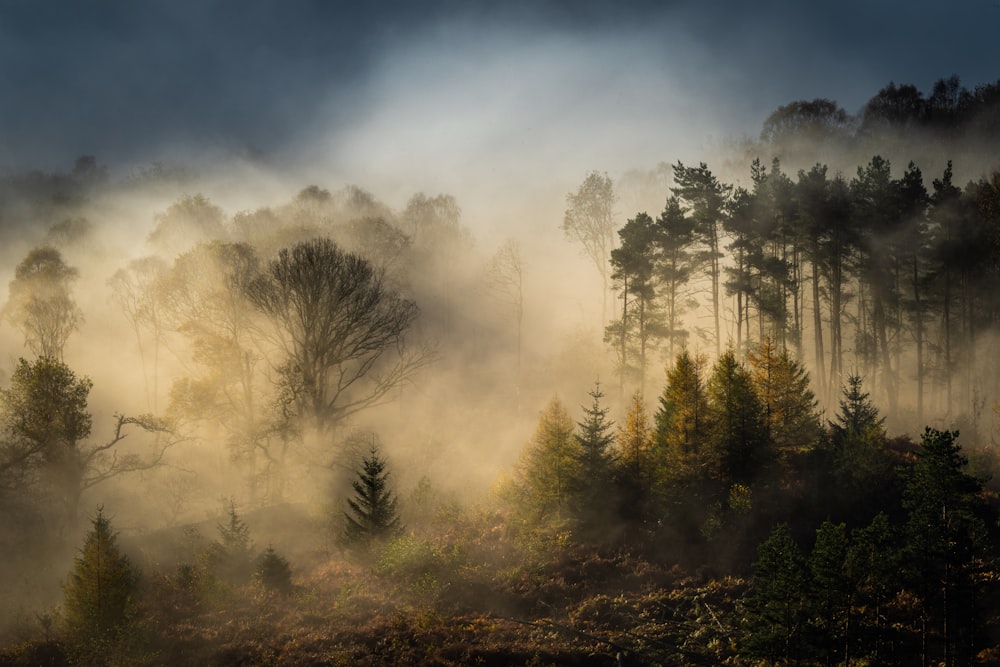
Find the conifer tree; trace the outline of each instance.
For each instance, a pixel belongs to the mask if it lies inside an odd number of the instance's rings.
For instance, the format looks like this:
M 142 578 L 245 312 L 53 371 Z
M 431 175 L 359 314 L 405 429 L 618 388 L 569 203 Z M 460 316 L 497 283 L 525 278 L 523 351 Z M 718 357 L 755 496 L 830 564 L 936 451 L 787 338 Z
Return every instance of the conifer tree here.
M 839 664 L 850 620 L 852 590 L 847 568 L 848 542 L 845 524 L 825 520 L 816 531 L 816 540 L 807 562 L 809 573 L 809 597 L 811 626 L 816 635 L 816 643 L 826 665 Z
M 763 459 L 766 444 L 761 405 L 748 372 L 737 360 L 733 351 L 729 349 L 716 363 L 708 383 L 709 405 L 708 411 L 711 437 L 701 459 L 712 477 L 726 486 L 733 482 L 749 482 Z
M 577 424 L 578 430 L 575 436 L 577 444 L 577 475 L 574 486 L 574 513 L 583 526 L 594 527 L 600 518 L 606 518 L 609 511 L 608 494 L 612 491 L 613 453 L 611 446 L 614 440 L 613 422 L 607 419 L 609 409 L 601 405 L 602 394 L 599 381 L 589 394 L 592 398 L 591 407 L 584 407 L 585 419 Z
M 553 397 L 540 415 L 538 424 L 530 442 L 525 446 L 516 469 L 514 486 L 518 496 L 515 501 L 518 510 L 533 522 L 551 520 L 559 522 L 566 518 L 573 485 L 578 476 L 579 462 L 579 446 L 574 435 L 574 425 L 571 417 L 558 397 Z
M 703 356 L 693 357 L 686 349 L 677 356 L 674 367 L 667 370 L 667 380 L 655 418 L 657 444 L 662 450 L 667 477 L 674 478 L 690 476 L 696 470 L 699 456 L 708 435 L 708 398 L 703 376 L 706 360 Z
M 834 461 L 838 472 L 841 476 L 863 486 L 865 482 L 886 472 L 888 464 L 885 449 L 886 435 L 884 427 L 885 418 L 880 416 L 877 407 L 870 401 L 868 393 L 862 390 L 862 378 L 852 374 L 848 379 L 848 386 L 842 389 L 843 395 L 835 422 L 830 422 Z
M 356 495 L 346 501 L 351 513 L 344 512 L 346 521 L 345 536 L 350 543 L 363 544 L 391 536 L 401 530 L 400 519 L 398 512 L 398 499 L 387 483 L 389 474 L 386 470 L 386 461 L 379 456 L 377 447 L 373 444 L 368 455 L 362 460 L 362 468 L 357 474 L 357 479 L 351 483 Z
M 793 358 L 787 349 L 780 350 L 772 337 L 766 335 L 759 345 L 747 354 L 755 387 L 761 399 L 767 439 L 777 452 L 785 454 L 790 452 L 807 450 L 815 445 L 819 438 L 821 428 L 817 410 L 818 404 L 810 387 L 809 374 L 800 363 Z
M 982 482 L 964 471 L 967 461 L 957 442 L 958 432 L 940 431 L 927 427 L 924 432 L 917 460 L 907 477 L 902 503 L 909 513 L 905 529 L 907 576 L 921 603 L 921 632 L 926 646 L 930 634 L 939 634 L 942 653 L 938 659 L 944 665 L 965 664 L 971 660 L 977 615 L 974 604 L 980 597 L 974 571 L 975 561 L 984 555 L 985 503 L 981 497 Z
M 121 553 L 117 544 L 117 534 L 112 531 L 110 522 L 103 514 L 103 508 L 99 507 L 83 547 L 75 561 L 74 569 L 64 587 L 64 610 L 66 623 L 71 634 L 81 640 L 93 640 L 107 638 L 127 621 L 132 605 L 137 583 L 137 573 L 127 556 Z
M 651 517 L 650 499 L 654 482 L 653 473 L 653 432 L 641 393 L 636 391 L 633 397 L 625 420 L 625 424 L 618 432 L 616 440 L 617 464 L 617 481 L 622 518 L 627 521 L 643 522 Z
M 804 597 L 807 575 L 805 560 L 786 523 L 777 526 L 766 540 L 758 547 L 757 560 L 753 565 L 752 589 L 746 600 L 747 649 L 752 656 L 766 658 L 774 662 L 789 662 L 799 659 L 804 618 Z
M 241 585 L 248 582 L 253 572 L 253 558 L 254 546 L 250 536 L 249 528 L 236 510 L 234 501 L 230 501 L 226 523 L 217 525 L 221 540 L 213 544 L 210 553 L 210 559 L 217 575 L 226 582 L 235 585 Z
M 291 570 L 288 560 L 277 553 L 270 545 L 258 560 L 255 578 L 266 591 L 284 594 L 290 593 L 292 589 Z

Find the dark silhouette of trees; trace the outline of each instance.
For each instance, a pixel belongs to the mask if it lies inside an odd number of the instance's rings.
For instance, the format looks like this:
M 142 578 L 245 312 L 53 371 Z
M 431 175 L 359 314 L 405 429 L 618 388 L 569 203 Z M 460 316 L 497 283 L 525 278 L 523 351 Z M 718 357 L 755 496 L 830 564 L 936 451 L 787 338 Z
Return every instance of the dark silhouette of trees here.
M 393 536 L 401 530 L 401 525 L 398 510 L 398 499 L 388 483 L 389 474 L 386 461 L 380 457 L 376 446 L 372 445 L 370 452 L 362 461 L 362 466 L 352 484 L 355 495 L 346 501 L 350 512 L 344 512 L 345 524 L 344 538 L 351 544 L 368 545 L 375 541 Z
M 618 232 L 621 244 L 610 252 L 611 278 L 620 291 L 622 301 L 621 318 L 607 327 L 604 340 L 613 344 L 617 351 L 620 377 L 619 393 L 623 394 L 626 376 L 635 375 L 640 390 L 644 389 L 648 354 L 653 347 L 654 335 L 659 332 L 655 282 L 660 229 L 649 215 L 641 213 L 630 219 Z
M 675 185 L 670 191 L 687 207 L 687 213 L 694 224 L 696 234 L 704 248 L 702 255 L 711 283 L 711 295 L 716 355 L 721 354 L 722 344 L 721 337 L 720 312 L 721 244 L 722 223 L 726 215 L 727 205 L 732 192 L 732 187 L 721 182 L 714 176 L 705 163 L 700 163 L 698 167 L 685 167 L 679 160 L 673 168 Z

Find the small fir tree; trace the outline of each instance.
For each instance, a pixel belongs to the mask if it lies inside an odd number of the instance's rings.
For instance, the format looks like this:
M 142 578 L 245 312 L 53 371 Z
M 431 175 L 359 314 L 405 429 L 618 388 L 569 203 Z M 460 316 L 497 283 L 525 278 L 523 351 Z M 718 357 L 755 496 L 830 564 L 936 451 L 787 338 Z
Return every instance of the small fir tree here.
M 218 525 L 221 540 L 214 543 L 211 550 L 210 557 L 215 573 L 224 581 L 233 585 L 241 585 L 247 583 L 253 573 L 253 557 L 254 547 L 248 526 L 239 515 L 235 508 L 235 503 L 230 501 L 226 523 Z
M 602 394 L 599 381 L 590 393 L 592 405 L 584 408 L 585 419 L 578 423 L 578 430 L 575 436 L 577 444 L 577 477 L 573 485 L 574 497 L 574 515 L 581 528 L 601 530 L 602 520 L 610 518 L 611 506 L 608 502 L 609 494 L 613 492 L 614 454 L 611 447 L 614 441 L 613 422 L 607 419 L 609 409 L 601 405 Z
M 112 531 L 109 520 L 103 516 L 103 508 L 99 507 L 83 547 L 75 561 L 74 569 L 64 587 L 64 608 L 66 623 L 71 634 L 81 640 L 94 640 L 108 637 L 125 623 L 129 616 L 137 583 L 137 573 L 129 559 L 119 551 L 116 538 L 117 534 Z
M 349 543 L 362 544 L 394 535 L 401 530 L 400 520 L 397 507 L 398 499 L 388 485 L 389 474 L 386 470 L 386 461 L 379 456 L 377 448 L 373 443 L 369 455 L 362 460 L 362 468 L 357 474 L 357 479 L 351 483 L 355 493 L 355 498 L 346 500 L 351 513 L 344 512 L 344 516 L 346 520 L 345 537 Z
M 274 550 L 270 545 L 258 560 L 255 578 L 266 591 L 287 594 L 292 591 L 291 569 L 288 561 Z

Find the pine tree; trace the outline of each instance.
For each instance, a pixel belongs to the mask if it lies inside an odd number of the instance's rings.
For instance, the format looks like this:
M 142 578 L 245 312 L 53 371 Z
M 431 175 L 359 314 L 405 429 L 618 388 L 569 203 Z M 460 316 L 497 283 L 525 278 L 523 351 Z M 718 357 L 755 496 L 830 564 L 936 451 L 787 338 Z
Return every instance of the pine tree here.
M 277 553 L 270 545 L 258 560 L 255 578 L 266 591 L 284 594 L 290 593 L 292 588 L 291 575 L 291 570 L 288 560 Z
M 805 560 L 786 523 L 777 526 L 770 535 L 758 548 L 758 559 L 753 565 L 752 589 L 746 600 L 747 650 L 753 657 L 763 657 L 775 662 L 785 662 L 798 659 L 804 619 L 803 603 L 807 577 Z
M 703 375 L 706 362 L 704 357 L 693 357 L 685 350 L 678 355 L 674 367 L 667 370 L 667 384 L 659 400 L 660 405 L 655 417 L 657 445 L 663 450 L 663 458 L 666 468 L 666 477 L 675 479 L 692 476 L 696 472 L 698 460 L 708 435 L 708 400 Z
M 846 566 L 848 551 L 848 541 L 845 523 L 834 524 L 827 519 L 816 531 L 816 540 L 807 562 L 810 577 L 808 600 L 812 630 L 816 633 L 815 642 L 827 665 L 839 664 L 848 630 L 851 601 L 851 584 Z
M 701 458 L 712 478 L 727 488 L 730 483 L 750 481 L 763 460 L 766 444 L 761 405 L 748 372 L 737 360 L 733 351 L 729 349 L 716 363 L 708 383 L 709 405 L 708 411 L 711 436 Z
M 889 463 L 885 451 L 886 436 L 884 425 L 885 418 L 880 416 L 878 410 L 870 400 L 868 392 L 862 392 L 862 379 L 857 375 L 851 375 L 848 380 L 848 386 L 843 389 L 843 398 L 840 402 L 838 414 L 835 422 L 830 422 L 831 436 L 835 466 L 842 479 L 849 480 L 856 486 L 865 487 L 867 482 L 886 473 Z
M 974 575 L 975 561 L 983 556 L 986 525 L 984 518 L 986 514 L 981 481 L 965 472 L 967 460 L 957 442 L 958 432 L 937 430 L 928 427 L 923 434 L 917 461 L 907 476 L 902 502 L 908 513 L 906 528 L 906 571 L 911 585 L 921 601 L 921 631 L 925 647 L 930 636 L 939 635 L 943 653 L 940 657 L 941 665 L 966 664 L 974 654 L 972 642 L 976 635 L 975 626 L 978 616 L 975 609 L 979 586 Z
M 355 493 L 355 498 L 346 500 L 352 514 L 344 513 L 346 521 L 345 536 L 348 542 L 358 544 L 365 544 L 394 535 L 402 529 L 397 508 L 398 500 L 395 494 L 389 487 L 386 461 L 379 456 L 377 447 L 373 444 L 369 454 L 362 460 L 362 468 L 357 474 L 357 479 L 351 483 Z
M 75 561 L 74 569 L 64 587 L 64 612 L 67 625 L 72 635 L 81 640 L 93 640 L 107 638 L 127 621 L 132 608 L 138 575 L 127 556 L 121 553 L 117 545 L 117 534 L 112 531 L 109 520 L 103 516 L 103 508 L 99 507 L 83 547 Z
M 248 582 L 253 572 L 253 558 L 254 546 L 250 536 L 249 528 L 237 512 L 234 501 L 230 501 L 226 523 L 217 526 L 221 539 L 213 544 L 209 556 L 214 571 L 222 580 L 233 585 L 242 585 Z
M 515 501 L 516 509 L 531 522 L 553 521 L 560 522 L 568 516 L 568 509 L 574 481 L 578 478 L 579 458 L 579 446 L 574 435 L 574 425 L 572 419 L 559 398 L 555 396 L 540 415 L 538 424 L 531 440 L 524 448 L 515 472 L 514 489 L 517 495 Z
M 809 374 L 800 363 L 793 358 L 787 349 L 779 350 L 773 338 L 765 336 L 761 343 L 747 355 L 755 387 L 762 402 L 767 438 L 778 453 L 783 454 L 811 449 L 818 442 L 821 429 L 818 414 L 818 404 L 810 387 Z
M 613 422 L 607 419 L 609 408 L 601 406 L 602 394 L 599 381 L 590 393 L 593 402 L 590 407 L 584 407 L 585 419 L 578 423 L 578 431 L 575 437 L 577 444 L 577 475 L 574 486 L 574 513 L 578 522 L 585 528 L 596 528 L 601 519 L 608 518 L 609 510 L 608 496 L 613 487 L 613 453 L 611 447 L 614 440 Z
M 654 481 L 653 434 L 650 422 L 641 393 L 636 391 L 631 402 L 624 425 L 618 432 L 616 440 L 616 477 L 620 506 L 620 516 L 624 521 L 642 524 L 653 519 L 653 509 L 651 503 Z

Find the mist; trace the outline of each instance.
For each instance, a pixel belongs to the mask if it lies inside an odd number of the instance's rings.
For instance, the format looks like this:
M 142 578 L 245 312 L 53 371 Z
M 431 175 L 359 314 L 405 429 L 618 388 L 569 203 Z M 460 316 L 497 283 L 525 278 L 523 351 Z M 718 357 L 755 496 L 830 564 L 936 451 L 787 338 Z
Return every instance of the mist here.
M 889 83 L 914 84 L 928 100 L 936 83 L 958 72 L 968 97 L 995 84 L 986 54 L 997 12 L 988 5 L 911 5 L 906 12 L 854 2 L 816 9 L 778 1 L 728 8 L 682 3 L 546 3 L 386 5 L 374 11 L 311 1 L 287 8 L 219 0 L 192 7 L 114 3 L 84 10 L 53 3 L 0 9 L 0 79 L 13 92 L 0 114 L 0 253 L 3 449 L 0 465 L 0 510 L 11 519 L 0 546 L 10 558 L 0 639 L 13 653 L 53 641 L 85 663 L 97 653 L 74 619 L 70 585 L 104 516 L 138 571 L 138 616 L 169 629 L 139 628 L 148 664 L 177 657 L 166 638 L 189 619 L 274 613 L 293 635 L 272 634 L 273 646 L 297 642 L 310 624 L 357 625 L 381 640 L 397 631 L 379 620 L 390 613 L 450 629 L 499 622 L 516 659 L 568 660 L 586 650 L 681 664 L 693 654 L 642 647 L 596 621 L 607 604 L 625 617 L 670 603 L 674 620 L 713 626 L 680 601 L 726 591 L 715 626 L 732 627 L 739 644 L 692 643 L 697 656 L 781 659 L 754 649 L 732 600 L 750 599 L 756 549 L 783 523 L 807 553 L 821 518 L 864 529 L 880 508 L 902 525 L 912 508 L 905 474 L 933 439 L 916 444 L 925 425 L 960 430 L 977 474 L 993 474 L 1000 389 L 985 362 L 1000 341 L 991 325 L 977 328 L 974 295 L 931 324 L 887 320 L 894 352 L 862 353 L 873 280 L 857 270 L 844 290 L 843 361 L 821 341 L 834 326 L 832 278 L 812 297 L 801 280 L 792 314 L 819 320 L 784 329 L 759 293 L 718 284 L 722 325 L 716 337 L 705 254 L 681 282 L 677 322 L 627 334 L 639 300 L 629 265 L 612 254 L 643 211 L 656 220 L 683 187 L 677 173 L 704 162 L 723 185 L 754 190 L 753 160 L 797 183 L 817 163 L 847 183 L 878 154 L 889 159 L 894 180 L 914 161 L 929 192 L 952 161 L 954 184 L 973 210 L 996 182 L 995 107 L 984 92 L 981 117 L 944 129 L 930 121 L 873 128 L 869 101 Z M 312 362 L 301 341 L 329 323 L 299 323 L 277 304 L 281 261 L 310 248 L 331 265 L 358 262 L 394 315 L 413 309 L 381 347 L 335 363 Z M 85 406 L 93 427 L 71 445 L 84 461 L 71 479 L 19 423 L 15 404 L 46 359 L 92 383 Z M 707 410 L 720 410 L 733 386 L 755 395 L 738 450 L 714 413 L 700 449 L 688 445 L 685 421 L 669 411 L 686 362 L 704 385 Z M 360 481 L 381 456 L 402 528 L 359 542 L 351 531 Z M 803 418 L 780 436 L 752 358 L 776 340 L 789 378 L 801 378 Z M 605 254 L 596 260 L 570 230 L 574 197 L 593 176 L 612 184 Z M 823 98 L 835 101 L 849 120 L 833 134 L 816 133 L 807 122 L 767 139 L 768 120 L 783 104 Z M 261 661 L 265 649 L 235 635 L 182 644 L 192 660 Z M 63 337 L 43 347 L 24 294 L 61 294 Z M 854 403 L 874 411 L 863 437 L 844 426 L 842 411 L 854 377 L 864 377 Z M 533 625 L 577 630 L 577 639 L 544 647 L 516 630 Z M 260 573 L 266 547 L 289 560 L 292 574 L 278 588 Z M 897 604 L 901 661 L 914 655 L 914 613 Z M 720 273 L 743 267 L 733 230 L 722 230 Z M 47 251 L 51 282 L 31 284 L 25 258 Z M 908 244 L 887 231 L 850 259 L 860 263 L 870 249 Z M 987 286 L 989 278 L 961 274 L 953 289 Z M 382 659 L 414 665 L 431 655 L 403 652 Z M 698 198 L 682 195 L 684 216 L 697 217 Z M 125 661 L 143 652 L 115 637 Z M 738 216 L 735 195 L 724 206 L 726 221 Z M 363 646 L 361 634 L 339 639 L 344 646 Z M 965 648 L 944 630 L 940 645 Z

